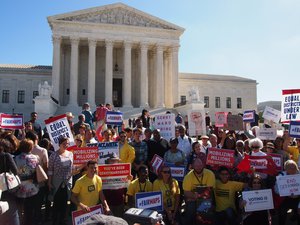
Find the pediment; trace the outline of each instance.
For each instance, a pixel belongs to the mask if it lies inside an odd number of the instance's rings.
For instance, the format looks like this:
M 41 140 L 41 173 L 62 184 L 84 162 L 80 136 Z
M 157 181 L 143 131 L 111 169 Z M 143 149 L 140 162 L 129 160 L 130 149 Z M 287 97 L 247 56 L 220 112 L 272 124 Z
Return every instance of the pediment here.
M 117 25 L 133 26 L 138 27 L 153 28 L 157 28 L 171 30 L 178 30 L 183 32 L 185 30 L 178 26 L 151 15 L 128 6 L 122 3 L 113 4 L 84 10 L 53 16 L 48 18 L 49 22 L 61 21 L 89 23 Z

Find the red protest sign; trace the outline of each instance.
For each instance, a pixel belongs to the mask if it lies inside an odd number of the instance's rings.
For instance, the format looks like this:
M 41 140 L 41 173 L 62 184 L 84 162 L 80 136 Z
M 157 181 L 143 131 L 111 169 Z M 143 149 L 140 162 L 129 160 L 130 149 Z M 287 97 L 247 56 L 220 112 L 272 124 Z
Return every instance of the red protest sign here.
M 92 160 L 97 162 L 99 154 L 98 152 L 98 148 L 97 146 L 95 147 L 78 147 L 72 148 L 74 160 L 74 165 L 82 164 L 88 162 L 86 161 Z
M 84 211 L 86 210 L 81 210 L 73 211 L 72 214 L 72 225 L 82 225 L 84 222 L 86 220 L 92 216 L 92 215 L 99 214 L 103 214 L 103 210 L 102 205 L 98 205 L 90 207 L 90 211 L 88 212 Z
M 9 129 L 23 129 L 23 116 L 21 115 L 12 115 L 0 113 L 0 128 Z
M 223 149 L 213 148 L 209 148 L 208 151 L 207 157 L 206 164 L 213 166 L 225 166 L 231 168 L 233 167 L 234 161 L 234 150 Z

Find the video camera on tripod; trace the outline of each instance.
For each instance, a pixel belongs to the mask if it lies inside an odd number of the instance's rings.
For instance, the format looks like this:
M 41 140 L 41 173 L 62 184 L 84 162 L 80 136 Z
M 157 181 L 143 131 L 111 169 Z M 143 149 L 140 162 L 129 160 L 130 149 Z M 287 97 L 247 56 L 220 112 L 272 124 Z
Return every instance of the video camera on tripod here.
M 163 218 L 161 214 L 160 214 L 156 211 L 149 209 L 129 208 L 124 214 L 124 219 L 131 225 L 135 223 L 139 223 L 143 225 L 164 225 Z

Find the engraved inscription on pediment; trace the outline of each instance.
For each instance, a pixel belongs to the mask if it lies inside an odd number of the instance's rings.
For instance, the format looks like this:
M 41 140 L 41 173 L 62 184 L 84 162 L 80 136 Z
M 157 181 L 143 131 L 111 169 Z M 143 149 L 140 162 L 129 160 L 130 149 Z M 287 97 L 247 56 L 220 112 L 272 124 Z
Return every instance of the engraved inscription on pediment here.
M 82 14 L 82 15 L 73 16 L 62 18 L 59 20 L 72 21 L 85 22 L 96 23 L 113 24 L 126 25 L 144 27 L 160 28 L 165 29 L 170 29 L 174 30 L 174 28 L 162 23 L 158 21 L 156 21 L 128 10 L 120 8 L 115 8 L 117 9 L 109 9 L 98 12 Z

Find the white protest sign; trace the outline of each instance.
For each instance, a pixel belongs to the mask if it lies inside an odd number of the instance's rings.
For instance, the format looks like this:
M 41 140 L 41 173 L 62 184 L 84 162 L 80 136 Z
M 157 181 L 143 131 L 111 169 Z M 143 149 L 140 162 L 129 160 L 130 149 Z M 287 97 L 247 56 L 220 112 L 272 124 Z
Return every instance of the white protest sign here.
M 202 110 L 190 110 L 188 113 L 189 135 L 191 136 L 195 136 L 206 135 L 206 129 L 205 118 L 205 114 L 204 109 Z
M 248 191 L 243 191 L 242 194 L 243 200 L 245 200 L 246 201 L 245 212 L 259 211 L 264 210 L 273 209 L 274 207 L 272 194 L 272 190 L 270 189 L 260 189 L 262 190 Z
M 172 137 L 175 137 L 175 114 L 160 114 L 155 116 L 155 121 L 154 126 L 155 128 L 160 130 L 161 137 L 162 137 L 169 141 Z
M 291 89 L 289 90 L 282 90 L 282 98 L 281 117 L 281 122 L 284 123 L 288 123 L 291 121 L 299 121 L 300 119 L 300 89 Z
M 158 174 L 158 170 L 162 164 L 163 162 L 163 157 L 162 159 L 159 155 L 155 154 L 152 159 L 150 164 L 151 164 L 152 169 L 155 174 Z
M 58 150 L 59 146 L 58 142 L 61 137 L 65 137 L 69 139 L 70 145 L 74 145 L 74 140 L 73 135 L 70 128 L 67 118 L 65 114 L 62 115 L 50 118 L 46 120 L 45 121 L 46 127 L 49 134 L 50 139 L 55 150 Z
M 276 177 L 278 190 L 281 197 L 282 196 L 291 196 L 292 194 L 295 195 L 300 195 L 300 174 L 295 174 L 297 175 L 292 175 L 278 176 Z
M 136 208 L 151 209 L 158 210 L 156 211 L 161 211 L 163 210 L 163 206 L 162 193 L 161 191 L 157 192 L 142 192 L 136 193 L 135 200 L 136 198 Z
M 275 128 L 259 128 L 257 132 L 257 138 L 258 138 L 262 140 L 275 140 L 277 136 L 277 129 Z
M 215 126 L 218 127 L 222 127 L 225 125 L 223 124 L 227 124 L 227 114 L 229 113 L 225 112 L 216 112 L 215 115 Z
M 276 123 L 279 123 L 281 116 L 281 111 L 274 109 L 268 106 L 266 106 L 262 117 L 267 120 L 272 121 Z
M 12 115 L 1 113 L 0 114 L 0 128 L 9 129 L 23 129 L 23 116 L 21 115 Z

